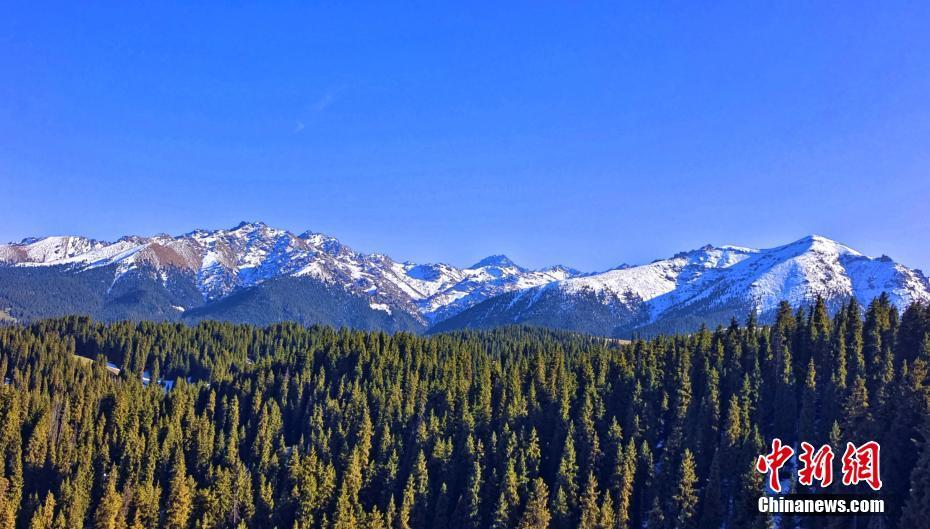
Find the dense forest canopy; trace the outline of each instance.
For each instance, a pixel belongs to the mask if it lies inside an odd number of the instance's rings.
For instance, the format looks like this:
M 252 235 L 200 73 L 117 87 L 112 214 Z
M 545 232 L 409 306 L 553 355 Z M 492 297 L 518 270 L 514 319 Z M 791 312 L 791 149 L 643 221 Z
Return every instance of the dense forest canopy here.
M 263 328 L 205 321 L 193 327 L 169 323 L 98 323 L 77 316 L 0 329 L 0 527 L 27 529 L 66 528 L 439 528 L 704 528 L 773 526 L 776 520 L 753 512 L 766 478 L 754 470 L 755 459 L 775 436 L 788 443 L 832 444 L 876 440 L 882 444 L 882 493 L 894 499 L 885 515 L 836 519 L 825 517 L 779 520 L 804 527 L 919 527 L 930 513 L 930 451 L 926 446 L 930 416 L 930 308 L 915 304 L 900 314 L 883 296 L 864 308 L 851 301 L 832 317 L 822 301 L 807 309 L 782 305 L 773 326 L 759 326 L 752 316 L 726 327 L 623 344 L 583 335 L 522 327 L 443 334 L 429 337 L 281 324 Z

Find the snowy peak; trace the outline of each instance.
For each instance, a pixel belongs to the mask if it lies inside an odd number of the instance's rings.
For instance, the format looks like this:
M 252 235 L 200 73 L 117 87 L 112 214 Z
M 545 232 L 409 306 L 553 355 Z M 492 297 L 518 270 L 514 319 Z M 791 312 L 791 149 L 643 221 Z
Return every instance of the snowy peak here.
M 231 231 L 236 231 L 240 230 L 253 231 L 260 230 L 268 227 L 264 222 L 260 221 L 248 221 L 242 220 L 237 226 L 233 227 Z
M 562 265 L 553 265 L 539 270 L 539 272 L 549 274 L 554 276 L 558 276 L 563 279 L 584 275 L 584 273 L 574 268 Z
M 601 273 L 569 278 L 498 296 L 440 322 L 433 329 L 437 331 L 516 324 L 540 325 L 603 335 L 627 338 L 634 334 L 693 331 L 700 325 L 726 324 L 732 317 L 743 317 L 754 309 L 764 321 L 772 317 L 779 303 L 784 300 L 796 306 L 810 304 L 820 295 L 833 307 L 854 297 L 863 306 L 884 292 L 900 310 L 914 302 L 930 303 L 930 284 L 920 271 L 907 268 L 886 257 L 870 258 L 845 245 L 821 236 L 812 235 L 782 246 L 766 249 L 708 245 L 643 265 L 617 268 Z
M 206 302 L 218 300 L 245 289 L 282 277 L 309 277 L 354 295 L 366 297 L 373 306 L 403 310 L 424 324 L 460 311 L 474 304 L 504 292 L 540 285 L 578 275 L 574 270 L 564 267 L 535 271 L 524 269 L 502 255 L 489 256 L 474 267 L 462 269 L 446 264 L 397 263 L 385 254 L 356 252 L 333 237 L 307 230 L 299 235 L 272 227 L 260 221 L 244 221 L 231 228 L 214 230 L 198 229 L 176 237 L 162 234 L 150 237 L 126 236 L 112 243 L 77 237 L 48 237 L 0 246 L 0 264 L 19 266 L 62 266 L 69 274 L 95 268 L 113 267 L 113 285 L 139 274 L 153 277 L 164 284 L 179 274 L 191 280 Z
M 928 284 L 919 271 L 908 269 L 888 259 L 868 257 L 845 245 L 825 237 L 813 235 L 783 246 L 760 251 L 756 256 L 735 268 L 729 278 L 729 290 L 722 295 L 723 299 L 741 298 L 756 305 L 760 312 L 772 311 L 782 299 L 796 305 L 808 303 L 819 295 L 829 299 L 845 299 L 856 297 L 861 303 L 867 303 L 882 292 L 888 292 L 895 304 L 901 308 L 913 302 L 930 299 Z
M 707 273 L 730 267 L 752 255 L 756 250 L 734 247 L 716 247 L 708 245 L 698 249 L 677 254 L 670 258 L 655 261 L 645 265 L 615 269 L 599 274 L 568 279 L 553 286 L 570 293 L 588 292 L 607 300 L 614 300 L 627 305 L 647 301 L 680 289 L 689 291 L 699 287 Z
M 820 295 L 830 300 L 843 300 L 854 297 L 864 304 L 883 292 L 888 293 L 893 303 L 902 308 L 916 301 L 930 301 L 930 282 L 917 270 L 911 270 L 887 258 L 870 258 L 847 246 L 822 236 L 812 235 L 782 246 L 761 250 L 737 246 L 706 246 L 647 264 L 554 282 L 545 286 L 546 290 L 557 291 L 569 299 L 589 296 L 606 305 L 647 311 L 649 321 L 655 321 L 670 313 L 676 314 L 735 306 L 753 308 L 762 314 L 773 311 L 782 299 L 796 305 L 808 304 Z
M 471 270 L 490 267 L 507 268 L 514 268 L 520 270 L 525 270 L 525 269 L 517 265 L 505 255 L 501 254 L 497 254 L 486 257 L 468 268 Z
M 809 235 L 789 244 L 767 250 L 773 252 L 794 253 L 799 254 L 810 252 L 821 255 L 830 256 L 848 255 L 857 256 L 862 256 L 863 254 L 843 244 L 831 239 L 818 235 Z
M 743 313 L 751 309 L 768 314 L 784 299 L 795 305 L 806 304 L 819 295 L 834 301 L 854 297 L 864 304 L 885 291 L 898 308 L 916 301 L 930 301 L 930 284 L 920 271 L 907 268 L 886 257 L 870 258 L 836 241 L 815 234 L 770 249 L 708 245 L 638 266 L 623 265 L 601 273 L 588 274 L 560 265 L 534 270 L 521 267 L 504 255 L 492 255 L 465 269 L 442 263 L 396 262 L 386 254 L 357 252 L 333 237 L 312 231 L 295 234 L 254 221 L 219 230 L 198 229 L 182 235 L 126 236 L 113 243 L 72 236 L 47 237 L 0 245 L 0 264 L 17 267 L 60 267 L 61 274 L 77 274 L 92 269 L 112 274 L 111 290 L 141 278 L 161 284 L 166 290 L 177 284 L 191 285 L 190 294 L 201 299 L 177 305 L 186 310 L 279 279 L 308 278 L 363 300 L 365 306 L 390 315 L 406 314 L 423 327 L 461 316 L 466 320 L 471 307 L 501 299 L 499 322 L 522 322 L 532 313 L 534 323 L 555 325 L 576 311 L 578 320 L 603 321 L 618 317 L 636 318 L 636 325 L 646 325 L 676 317 L 697 318 L 702 315 Z M 611 317 L 592 318 L 599 309 Z M 615 322 L 613 330 L 633 323 Z
M 0 262 L 44 264 L 63 260 L 67 260 L 79 255 L 98 249 L 107 243 L 81 237 L 67 236 L 51 236 L 43 238 L 28 238 L 17 244 L 0 245 Z

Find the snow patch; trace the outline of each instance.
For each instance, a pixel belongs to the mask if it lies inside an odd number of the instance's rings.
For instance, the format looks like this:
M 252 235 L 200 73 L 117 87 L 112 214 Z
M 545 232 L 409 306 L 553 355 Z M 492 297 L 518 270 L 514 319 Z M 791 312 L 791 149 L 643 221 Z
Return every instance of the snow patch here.
M 390 315 L 392 312 L 391 308 L 389 305 L 382 303 L 370 303 L 369 305 L 372 309 L 381 311 L 385 312 Z

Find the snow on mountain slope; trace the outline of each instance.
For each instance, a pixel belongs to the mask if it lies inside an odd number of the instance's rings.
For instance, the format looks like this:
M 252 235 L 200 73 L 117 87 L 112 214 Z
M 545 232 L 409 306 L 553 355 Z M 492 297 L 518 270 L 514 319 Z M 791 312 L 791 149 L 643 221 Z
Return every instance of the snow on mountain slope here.
M 643 302 L 652 300 L 673 292 L 678 296 L 689 296 L 701 291 L 710 282 L 719 276 L 717 271 L 730 267 L 746 259 L 759 251 L 737 247 L 720 247 L 706 246 L 700 249 L 678 254 L 669 259 L 655 261 L 646 265 L 613 270 L 600 274 L 570 279 L 552 285 L 569 294 L 576 293 L 591 293 L 604 299 L 629 300 L 633 302 Z M 657 308 L 666 306 L 670 300 L 663 300 L 653 305 Z
M 538 271 L 528 270 L 518 266 L 504 256 L 491 256 L 468 268 L 460 271 L 462 277 L 452 285 L 422 300 L 419 305 L 421 310 L 431 322 L 440 321 L 469 307 L 492 297 L 508 292 L 528 289 L 572 277 L 579 273 L 565 267 L 558 266 Z
M 55 236 L 38 239 L 26 239 L 21 244 L 0 245 L 0 261 L 19 263 L 25 263 L 43 264 L 58 261 L 63 261 L 98 250 L 107 244 L 81 237 L 61 236 Z
M 465 269 L 445 264 L 398 262 L 383 254 L 356 252 L 333 237 L 309 231 L 298 235 L 260 223 L 242 223 L 228 230 L 196 230 L 180 236 L 126 237 L 111 243 L 79 237 L 48 237 L 0 246 L 0 262 L 19 267 L 60 267 L 66 273 L 112 269 L 112 290 L 126 278 L 148 277 L 167 288 L 174 278 L 183 277 L 187 294 L 172 299 L 196 300 L 198 292 L 203 304 L 225 299 L 240 291 L 275 279 L 309 277 L 366 300 L 365 306 L 389 314 L 406 313 L 421 325 L 433 325 L 454 317 L 462 321 L 475 318 L 496 322 L 574 322 L 585 318 L 616 329 L 671 318 L 754 308 L 761 314 L 771 312 L 782 299 L 799 306 L 820 295 L 835 301 L 855 296 L 863 304 L 885 291 L 899 308 L 916 301 L 930 301 L 930 284 L 920 271 L 909 269 L 886 257 L 870 258 L 842 244 L 820 236 L 810 236 L 783 246 L 762 250 L 733 246 L 707 246 L 640 266 L 624 266 L 588 276 L 561 265 L 534 271 L 519 266 L 504 255 L 492 255 Z
M 761 315 L 771 314 L 783 299 L 796 306 L 811 303 L 818 295 L 834 303 L 854 297 L 864 305 L 885 291 L 900 310 L 915 301 L 930 302 L 930 283 L 920 271 L 907 268 L 886 257 L 871 258 L 835 241 L 814 235 L 777 248 L 759 250 L 732 246 L 708 246 L 644 265 L 611 270 L 602 273 L 550 282 L 544 285 L 503 295 L 463 311 L 440 324 L 439 330 L 519 323 L 554 326 L 609 335 L 627 335 L 634 330 L 679 322 L 682 331 L 688 322 L 715 322 L 755 310 Z
M 930 293 L 928 293 L 928 281 L 919 270 L 910 269 L 893 261 L 888 256 L 883 256 L 876 259 L 847 257 L 843 261 L 848 275 L 852 280 L 852 289 L 856 298 L 861 300 L 872 299 L 884 292 L 888 294 L 892 303 L 897 307 L 902 308 L 918 301 L 925 303 L 930 302 Z
M 18 266 L 60 266 L 71 272 L 114 266 L 113 285 L 134 272 L 150 273 L 166 284 L 174 273 L 192 278 L 205 301 L 218 300 L 240 290 L 280 277 L 312 277 L 356 295 L 368 297 L 372 307 L 401 309 L 427 324 L 503 292 L 535 286 L 577 275 L 576 271 L 559 265 L 539 272 L 517 266 L 504 256 L 492 256 L 465 270 L 446 264 L 399 263 L 384 255 L 356 252 L 332 237 L 308 231 L 298 235 L 257 222 L 244 222 L 229 230 L 196 230 L 180 236 L 125 237 L 111 244 L 79 237 L 48 237 L 0 246 L 0 262 Z
M 903 308 L 913 301 L 930 301 L 930 285 L 920 272 L 895 263 L 886 257 L 870 258 L 847 246 L 821 236 L 812 235 L 790 244 L 761 251 L 727 269 L 720 279 L 720 283 L 691 296 L 679 298 L 678 302 L 685 305 L 709 300 L 718 305 L 732 301 L 753 306 L 760 314 L 774 310 L 783 299 L 794 305 L 809 303 L 819 295 L 829 300 L 847 299 L 854 296 L 864 304 L 886 291 L 898 307 Z
M 762 312 L 773 310 L 781 300 L 786 300 L 795 305 L 801 304 L 820 296 L 830 299 L 852 296 L 852 279 L 847 275 L 843 264 L 846 258 L 865 258 L 859 252 L 834 241 L 814 235 L 784 246 L 762 251 L 732 268 L 726 278 L 727 287 L 717 294 L 721 302 L 736 297 L 744 297 Z M 713 291 L 704 291 L 694 299 L 704 299 Z

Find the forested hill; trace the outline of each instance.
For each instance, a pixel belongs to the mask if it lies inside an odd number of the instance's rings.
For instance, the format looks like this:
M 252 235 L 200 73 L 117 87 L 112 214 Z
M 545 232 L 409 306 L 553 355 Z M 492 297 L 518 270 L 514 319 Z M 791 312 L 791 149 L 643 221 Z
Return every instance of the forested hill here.
M 66 528 L 443 528 L 702 528 L 771 526 L 773 519 L 753 514 L 754 500 L 764 489 L 763 477 L 752 466 L 772 438 L 837 446 L 874 439 L 882 443 L 882 494 L 899 498 L 879 520 L 859 520 L 859 527 L 920 527 L 930 509 L 930 451 L 926 446 L 930 408 L 930 308 L 915 304 L 900 315 L 884 296 L 862 309 L 852 301 L 831 318 L 822 300 L 808 312 L 782 304 L 771 327 L 749 320 L 720 329 L 621 344 L 575 334 L 525 328 L 450 333 L 427 337 L 280 324 L 262 328 L 205 321 L 193 327 L 168 323 L 99 324 L 79 317 L 0 328 L 0 527 L 27 529 Z M 804 528 L 850 526 L 854 519 L 806 518 Z M 118 375 L 105 368 L 107 360 L 121 369 Z M 158 380 L 177 380 L 169 391 Z

